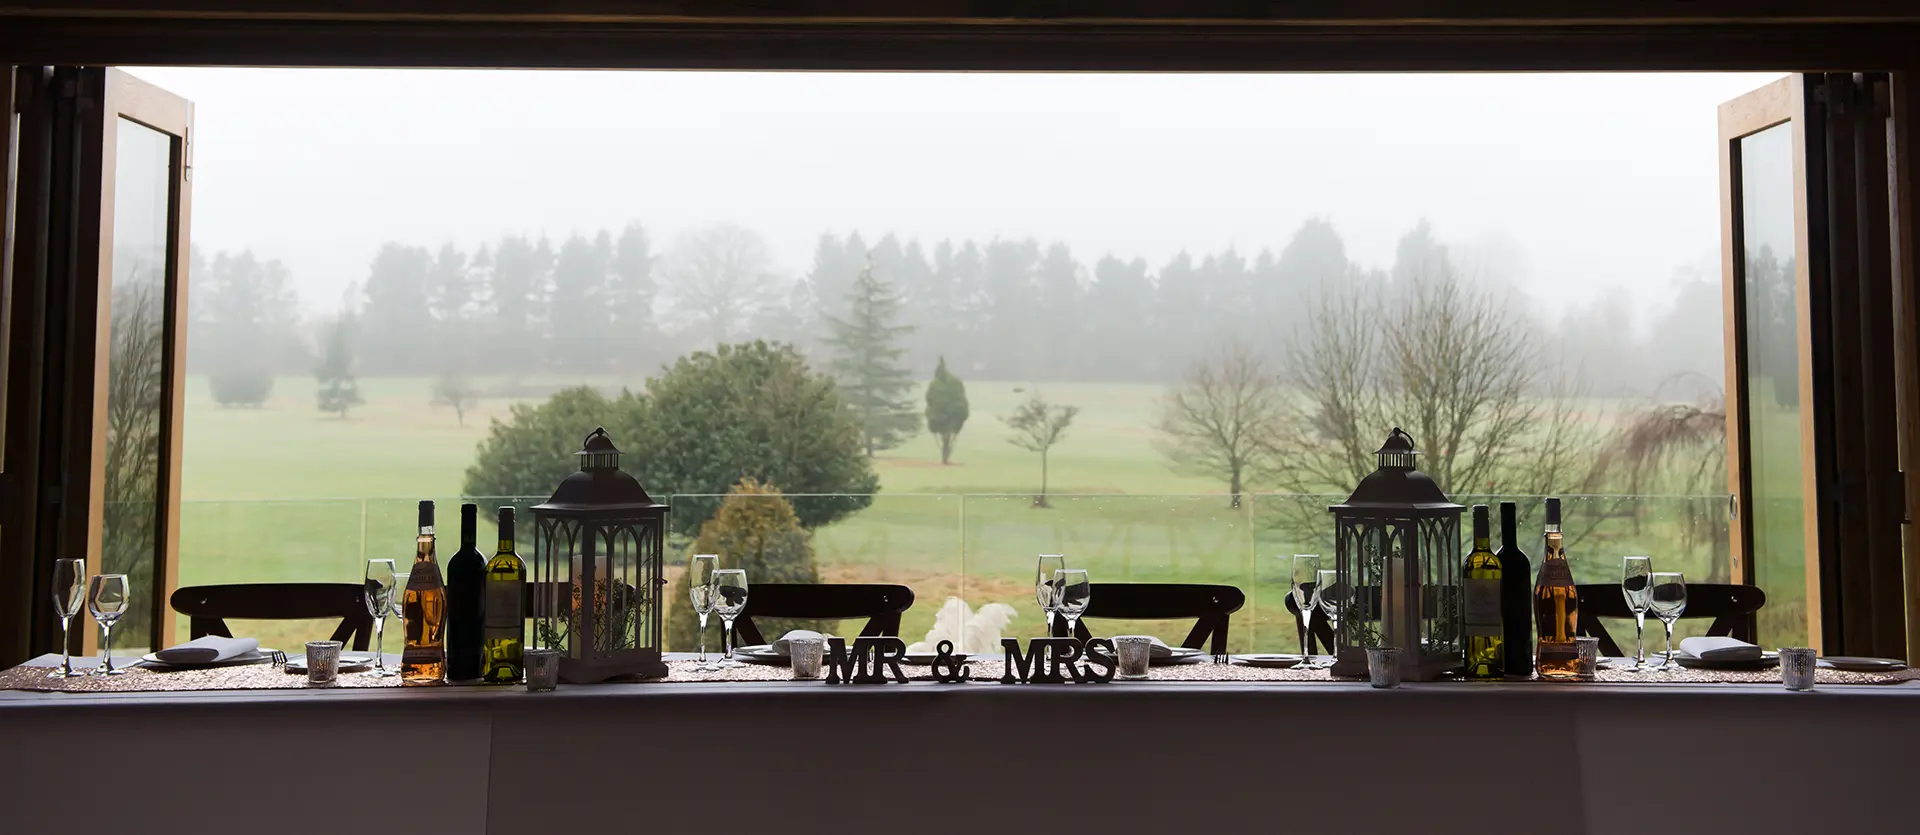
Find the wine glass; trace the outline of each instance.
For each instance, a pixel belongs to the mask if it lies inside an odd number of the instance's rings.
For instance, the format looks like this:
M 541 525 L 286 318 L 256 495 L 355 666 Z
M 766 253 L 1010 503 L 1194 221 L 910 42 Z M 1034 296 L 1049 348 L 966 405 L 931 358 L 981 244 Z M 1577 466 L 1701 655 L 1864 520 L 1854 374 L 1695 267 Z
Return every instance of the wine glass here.
M 52 589 L 56 614 L 60 617 L 62 628 L 61 650 L 62 654 L 61 665 L 50 673 L 48 677 L 61 678 L 78 676 L 71 667 L 69 627 L 71 618 L 80 613 L 87 594 L 88 579 L 84 559 L 60 559 L 55 562 Z
M 708 660 L 705 651 L 705 631 L 708 626 L 709 619 L 715 608 L 714 574 L 717 570 L 717 555 L 695 555 L 689 568 L 689 585 L 690 601 L 699 623 L 699 653 L 694 671 L 707 672 L 716 669 Z
M 1643 637 L 1644 621 L 1651 602 L 1651 558 L 1647 556 L 1626 556 L 1624 560 L 1622 588 L 1627 607 L 1636 619 L 1636 651 L 1632 670 L 1641 670 L 1644 665 L 1644 642 Z
M 1656 572 L 1651 575 L 1650 592 L 1650 609 L 1662 622 L 1665 628 L 1667 649 L 1662 663 L 1656 670 L 1668 670 L 1673 664 L 1674 648 L 1672 638 L 1674 622 L 1684 613 L 1687 601 L 1687 592 L 1683 574 L 1679 572 Z
M 1085 569 L 1061 569 L 1054 572 L 1053 585 L 1056 592 L 1058 612 L 1066 619 L 1065 636 L 1071 638 L 1077 636 L 1077 623 L 1088 607 L 1090 600 L 1090 583 Z
M 715 666 L 724 669 L 746 666 L 733 659 L 733 624 L 747 603 L 749 587 L 745 572 L 741 569 L 717 569 L 713 575 L 714 610 L 720 614 L 723 624 L 723 638 L 724 658 Z
M 101 650 L 103 658 L 100 666 L 93 671 L 92 675 L 110 676 L 125 674 L 125 670 L 115 668 L 112 663 L 111 648 L 111 627 L 125 612 L 129 604 L 130 591 L 127 577 L 123 574 L 102 574 L 93 577 L 88 587 L 87 602 L 89 612 L 102 628 Z
M 1309 639 L 1312 633 L 1312 618 L 1317 605 L 1317 574 L 1320 563 L 1320 555 L 1308 554 L 1297 554 L 1292 557 L 1289 594 L 1300 615 L 1297 629 L 1303 664 L 1310 668 L 1315 666 L 1309 648 Z
M 1327 617 L 1330 626 L 1337 636 L 1340 625 L 1341 610 L 1346 603 L 1347 587 L 1338 580 L 1338 569 L 1328 568 L 1316 569 L 1314 598 L 1321 613 Z M 1337 659 L 1333 657 L 1334 648 L 1329 647 L 1329 661 L 1324 666 L 1332 666 Z
M 397 597 L 395 586 L 397 582 L 395 561 L 391 559 L 369 559 L 366 563 L 363 599 L 369 614 L 372 618 L 376 639 L 375 669 L 371 673 L 377 677 L 390 677 L 397 674 L 384 666 L 384 621 L 391 608 L 393 598 Z
M 1045 615 L 1046 637 L 1053 637 L 1054 633 L 1055 616 L 1058 608 L 1058 598 L 1054 582 L 1055 573 L 1065 568 L 1064 556 L 1059 554 L 1043 554 L 1038 557 L 1036 571 L 1035 590 L 1036 600 Z

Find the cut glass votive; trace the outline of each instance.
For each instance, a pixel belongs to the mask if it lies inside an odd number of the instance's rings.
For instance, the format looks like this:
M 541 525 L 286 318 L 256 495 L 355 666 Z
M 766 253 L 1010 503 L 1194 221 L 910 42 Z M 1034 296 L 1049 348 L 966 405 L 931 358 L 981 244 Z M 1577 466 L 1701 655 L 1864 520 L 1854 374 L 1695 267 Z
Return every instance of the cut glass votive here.
M 1784 647 L 1778 649 L 1781 673 L 1784 686 L 1791 691 L 1812 691 L 1815 686 L 1817 663 L 1817 654 L 1814 649 L 1803 647 Z
M 537 648 L 525 650 L 523 656 L 528 691 L 537 692 L 552 691 L 557 689 L 560 654 L 560 650 Z
M 1384 689 L 1396 688 L 1400 685 L 1402 676 L 1400 660 L 1401 649 L 1396 647 L 1371 647 L 1367 649 L 1369 681 L 1373 688 Z
M 1113 637 L 1117 659 L 1116 677 L 1126 680 L 1140 680 L 1148 678 L 1152 645 L 1152 638 L 1148 636 L 1127 635 Z
M 822 670 L 826 641 L 824 637 L 791 638 L 788 643 L 792 673 L 795 680 L 809 680 L 818 678 Z
M 339 673 L 342 642 L 329 640 L 323 641 L 310 641 L 305 644 L 305 660 L 309 684 L 329 684 L 335 681 Z
M 1597 674 L 1599 655 L 1599 639 L 1595 637 L 1577 637 L 1575 640 L 1577 656 L 1577 680 L 1584 681 L 1595 681 Z

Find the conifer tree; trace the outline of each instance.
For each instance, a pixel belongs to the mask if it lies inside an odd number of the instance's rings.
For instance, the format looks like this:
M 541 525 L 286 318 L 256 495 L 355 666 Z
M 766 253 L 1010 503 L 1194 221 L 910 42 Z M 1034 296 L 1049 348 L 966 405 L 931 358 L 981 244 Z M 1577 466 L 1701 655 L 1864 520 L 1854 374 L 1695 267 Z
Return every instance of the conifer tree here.
M 921 416 L 911 402 L 910 392 L 914 387 L 909 369 L 902 363 L 906 350 L 899 341 L 915 329 L 897 323 L 904 302 L 889 283 L 874 274 L 871 263 L 860 274 L 848 293 L 847 318 L 827 317 L 831 335 L 825 341 L 834 354 L 830 367 L 861 427 L 863 443 L 870 458 L 876 451 L 897 446 L 920 429 Z
M 319 385 L 318 404 L 320 410 L 344 418 L 349 409 L 364 402 L 352 372 L 353 356 L 349 336 L 349 319 L 343 315 L 331 328 L 321 361 L 314 372 Z
M 939 440 L 942 465 L 949 464 L 954 442 L 969 416 L 969 406 L 963 382 L 948 371 L 945 361 L 941 356 L 926 393 L 926 419 L 928 428 Z

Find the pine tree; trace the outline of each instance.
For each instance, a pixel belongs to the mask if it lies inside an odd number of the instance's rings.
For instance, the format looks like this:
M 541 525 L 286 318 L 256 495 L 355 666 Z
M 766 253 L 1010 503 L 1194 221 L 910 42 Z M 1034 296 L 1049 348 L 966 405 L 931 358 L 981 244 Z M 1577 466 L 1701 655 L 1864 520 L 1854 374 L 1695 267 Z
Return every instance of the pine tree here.
M 314 372 L 319 384 L 318 403 L 320 411 L 332 413 L 344 418 L 350 408 L 364 403 L 351 370 L 353 362 L 352 347 L 349 340 L 349 319 L 344 314 L 331 329 L 322 359 Z
M 969 406 L 963 382 L 948 371 L 945 361 L 941 356 L 926 393 L 926 418 L 928 430 L 939 438 L 942 465 L 948 464 L 956 438 L 969 416 Z
M 831 332 L 825 343 L 835 352 L 830 367 L 861 426 L 863 442 L 870 458 L 877 450 L 895 447 L 920 429 L 921 416 L 913 407 L 909 393 L 914 386 L 903 360 L 906 350 L 899 341 L 914 328 L 897 324 L 903 302 L 889 283 L 875 275 L 870 263 L 859 275 L 848 294 L 848 318 L 827 317 Z

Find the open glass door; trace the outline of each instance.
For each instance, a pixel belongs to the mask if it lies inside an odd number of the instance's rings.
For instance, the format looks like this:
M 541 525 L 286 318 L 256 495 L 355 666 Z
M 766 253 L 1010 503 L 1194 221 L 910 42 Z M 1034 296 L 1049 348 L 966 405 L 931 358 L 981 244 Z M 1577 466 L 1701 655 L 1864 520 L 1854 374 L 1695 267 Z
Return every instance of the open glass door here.
M 1819 515 L 1812 510 L 1816 490 L 1812 442 L 1816 438 L 1812 362 L 1806 350 L 1811 335 L 1805 110 L 1803 77 L 1794 74 L 1719 107 L 1722 224 L 1729 404 L 1727 411 L 1728 469 L 1735 518 L 1732 530 L 1735 580 L 1760 586 L 1769 598 L 1759 617 L 1759 642 L 1764 646 L 1820 645 Z
M 133 605 L 114 629 L 114 643 L 119 649 L 166 645 L 173 637 L 168 595 L 175 586 L 179 493 L 191 155 L 192 104 L 116 69 L 84 68 L 79 75 L 82 98 L 101 102 L 99 109 L 81 108 L 80 136 L 90 152 L 80 172 L 97 180 L 97 192 L 84 182 L 80 192 L 98 195 L 97 247 L 82 246 L 75 270 L 80 292 L 86 292 L 85 276 L 96 276 L 93 326 L 76 328 L 76 369 L 93 369 L 91 390 L 77 392 L 73 420 L 89 422 L 80 437 L 91 437 L 86 513 L 86 554 L 95 573 L 126 573 L 133 591 Z

